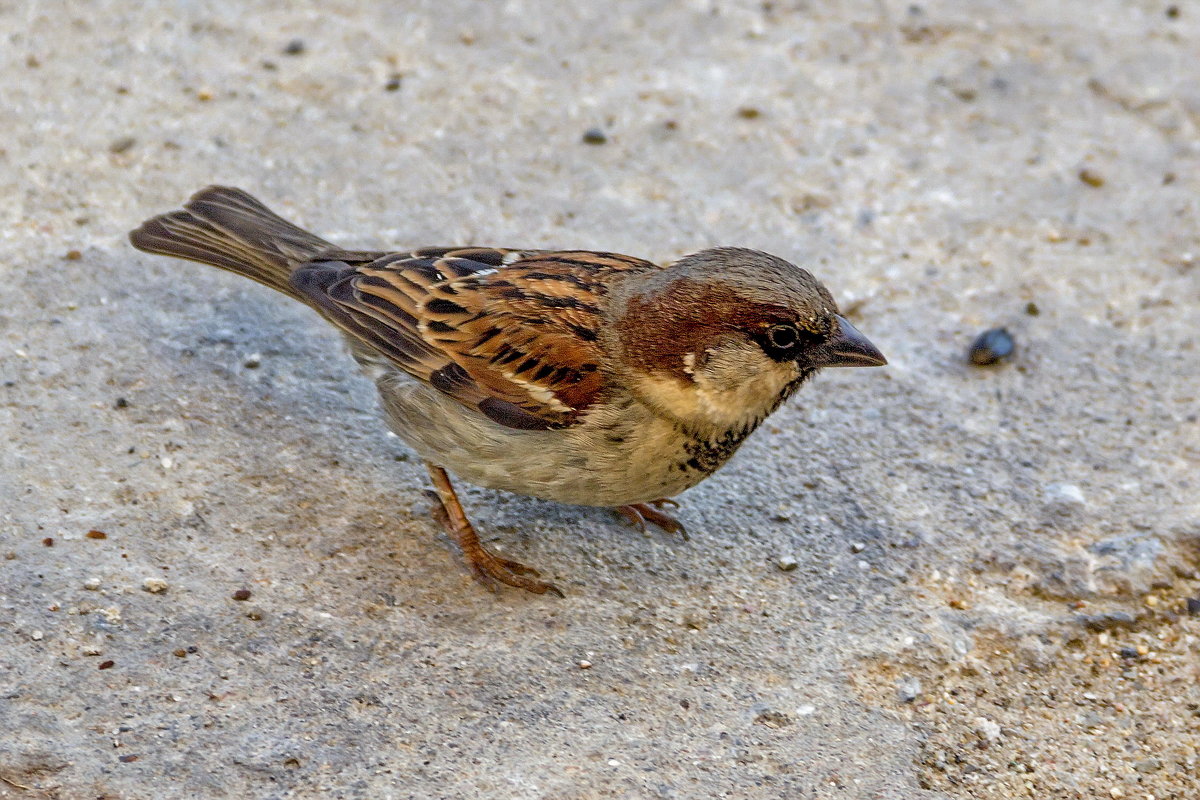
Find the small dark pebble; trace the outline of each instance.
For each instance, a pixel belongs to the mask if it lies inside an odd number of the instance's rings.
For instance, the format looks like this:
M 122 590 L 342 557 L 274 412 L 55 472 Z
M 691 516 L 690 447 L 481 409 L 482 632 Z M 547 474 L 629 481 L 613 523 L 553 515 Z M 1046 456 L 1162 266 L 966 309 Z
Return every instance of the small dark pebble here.
M 1040 316 L 1040 308 L 1035 302 L 1029 301 L 1025 306 L 1024 310 L 1027 315 L 1032 316 Z
M 109 151 L 115 154 L 123 153 L 131 149 L 136 143 L 136 139 L 131 136 L 125 136 L 117 139 L 110 143 L 109 147 Z
M 128 408 L 129 404 L 128 400 L 124 397 L 118 397 L 114 402 L 114 408 L 119 409 L 123 409 Z
M 296 39 L 289 41 L 282 51 L 284 54 L 294 56 L 302 54 L 306 51 L 306 45 L 303 39 Z
M 761 112 L 758 108 L 746 106 L 739 108 L 737 112 L 738 116 L 744 119 L 756 119 L 761 116 Z
M 173 651 L 173 655 L 179 658 L 185 658 L 187 655 L 187 650 L 183 648 L 178 648 Z
M 119 761 L 123 763 L 130 763 L 138 760 L 139 756 L 131 754 L 129 755 L 125 755 L 119 756 Z
M 598 145 L 607 143 L 607 136 L 603 130 L 597 127 L 588 129 L 582 136 L 582 141 L 587 144 Z
M 111 669 L 116 663 L 112 660 L 107 660 L 102 662 L 98 666 L 98 670 L 104 670 Z
M 403 77 L 401 73 L 393 73 L 388 79 L 384 87 L 386 91 L 393 92 L 398 91 L 402 86 Z
M 82 253 L 78 250 L 70 250 L 63 256 L 67 260 L 80 260 L 82 257 Z
M 1121 647 L 1118 652 L 1119 656 L 1123 659 L 1138 659 L 1140 655 L 1137 649 L 1132 647 Z
M 983 366 L 994 364 L 1011 356 L 1015 349 L 1015 343 L 1012 337 L 1005 328 L 994 328 L 981 333 L 973 342 L 969 350 L 969 359 L 972 364 Z
M 47 547 L 53 547 L 55 543 L 54 537 L 46 537 L 42 540 L 42 544 Z
M 1137 622 L 1137 618 L 1132 614 L 1125 612 L 1112 612 L 1089 615 L 1080 615 L 1076 620 L 1090 631 L 1097 632 L 1122 628 L 1133 628 Z
M 1190 597 L 1186 599 L 1186 609 L 1189 615 L 1196 616 L 1200 616 L 1200 598 Z
M 1094 170 L 1090 168 L 1084 168 L 1079 171 L 1078 176 L 1081 181 L 1087 185 L 1096 188 L 1102 187 L 1105 183 L 1104 177 Z
M 105 532 L 93 529 L 88 531 L 85 535 L 87 538 L 100 540 L 107 539 L 107 535 Z
M 1167 7 L 1165 11 L 1165 15 L 1170 19 L 1177 19 L 1180 15 L 1180 8 L 1176 5 L 1172 5 Z
M 260 64 L 264 70 L 270 71 L 274 71 L 278 69 L 278 65 L 273 61 L 269 60 L 265 60 Z
M 232 598 L 237 601 L 245 601 L 249 600 L 252 594 L 250 590 L 246 589 L 240 589 L 233 592 Z

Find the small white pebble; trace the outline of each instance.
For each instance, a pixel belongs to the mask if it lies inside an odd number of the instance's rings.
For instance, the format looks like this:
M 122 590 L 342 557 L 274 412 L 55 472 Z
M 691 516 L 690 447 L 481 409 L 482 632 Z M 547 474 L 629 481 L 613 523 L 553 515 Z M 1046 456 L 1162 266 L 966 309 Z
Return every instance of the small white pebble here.
M 44 637 L 44 633 L 40 630 L 32 631 L 30 635 L 32 640 L 37 641 L 41 641 Z
M 84 590 L 95 591 L 99 590 L 101 583 L 99 579 L 93 577 L 85 580 L 83 586 Z
M 608 766 L 613 767 L 620 766 L 621 762 L 616 759 L 609 759 L 607 762 Z
M 1044 499 L 1048 504 L 1064 508 L 1081 507 L 1087 504 L 1082 491 L 1077 485 L 1067 483 L 1050 483 L 1044 487 L 1043 494 Z
M 1001 726 L 993 720 L 981 716 L 975 719 L 975 731 L 980 737 L 989 742 L 993 742 L 999 739 L 1001 735 Z
M 862 552 L 866 548 L 866 544 L 862 542 L 853 542 L 851 545 L 852 552 L 857 553 Z
M 163 456 L 160 460 L 160 464 L 164 470 L 170 470 L 173 466 L 173 459 L 167 456 Z
M 158 594 L 166 592 L 168 588 L 168 583 L 164 579 L 151 577 L 143 580 L 143 589 L 149 593 Z
M 900 700 L 907 703 L 913 702 L 922 694 L 922 685 L 918 678 L 910 676 L 905 676 L 897 681 L 897 695 Z
M 86 646 L 82 648 L 82 654 L 85 656 L 96 656 L 100 655 L 101 651 L 98 647 L 92 646 Z
M 803 704 L 796 709 L 797 716 L 807 716 L 811 715 L 815 712 L 816 708 L 813 704 Z
M 592 666 L 592 662 L 588 660 L 585 659 L 578 661 L 578 668 L 582 670 L 590 669 Z

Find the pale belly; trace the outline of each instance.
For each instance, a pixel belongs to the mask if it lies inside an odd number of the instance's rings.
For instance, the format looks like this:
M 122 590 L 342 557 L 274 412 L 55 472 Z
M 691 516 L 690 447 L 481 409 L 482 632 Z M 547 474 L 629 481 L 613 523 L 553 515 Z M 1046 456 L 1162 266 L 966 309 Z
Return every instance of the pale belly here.
M 622 408 L 596 413 L 572 428 L 544 431 L 516 430 L 501 426 L 403 373 L 390 372 L 377 380 L 390 428 L 424 458 L 477 485 L 572 504 L 599 506 L 619 506 L 673 496 L 702 481 L 732 455 L 750 430 L 727 435 L 715 441 L 700 441 L 681 430 L 676 423 L 655 415 L 632 398 Z

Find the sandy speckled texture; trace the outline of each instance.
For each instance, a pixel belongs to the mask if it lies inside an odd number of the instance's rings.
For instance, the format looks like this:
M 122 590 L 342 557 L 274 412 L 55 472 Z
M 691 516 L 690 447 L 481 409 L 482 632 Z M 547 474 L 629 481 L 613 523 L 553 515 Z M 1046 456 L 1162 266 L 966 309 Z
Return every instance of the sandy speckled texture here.
M 1198 665 L 1200 498 L 1200 265 L 1200 6 L 1151 2 L 622 2 L 256 3 L 0 2 L 0 437 L 0 716 L 0 798 L 948 798 L 1200 797 Z M 600 248 L 663 260 L 716 243 L 757 247 L 811 266 L 892 366 L 823 375 L 762 428 L 723 472 L 680 498 L 692 542 L 635 532 L 614 515 L 467 488 L 464 502 L 492 545 L 543 570 L 567 599 L 489 593 L 472 582 L 427 514 L 424 468 L 379 421 L 372 388 L 312 312 L 237 277 L 132 251 L 124 231 L 213 181 L 239 185 L 344 246 L 457 244 Z M 992 368 L 970 367 L 964 351 L 977 332 L 1005 325 L 1018 342 L 1015 360 Z

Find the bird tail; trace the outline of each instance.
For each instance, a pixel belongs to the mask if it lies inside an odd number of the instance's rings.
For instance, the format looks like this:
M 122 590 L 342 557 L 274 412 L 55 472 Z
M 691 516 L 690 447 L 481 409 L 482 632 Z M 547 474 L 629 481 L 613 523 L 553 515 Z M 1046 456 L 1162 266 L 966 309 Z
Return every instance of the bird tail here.
M 180 210 L 153 217 L 129 234 L 130 241 L 138 250 L 201 262 L 245 276 L 293 297 L 299 297 L 288 281 L 297 262 L 310 260 L 325 251 L 336 250 L 333 245 L 281 218 L 256 199 L 240 189 L 220 186 L 209 186 L 193 195 Z

